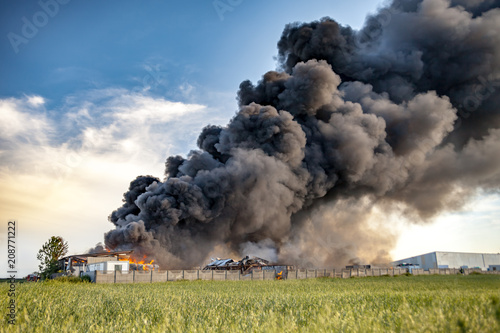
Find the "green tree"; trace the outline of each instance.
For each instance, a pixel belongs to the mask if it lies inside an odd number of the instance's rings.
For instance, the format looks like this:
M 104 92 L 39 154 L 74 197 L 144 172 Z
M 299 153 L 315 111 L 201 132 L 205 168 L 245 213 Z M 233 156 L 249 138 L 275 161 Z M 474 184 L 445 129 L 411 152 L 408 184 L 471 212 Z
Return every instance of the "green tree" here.
M 42 279 L 46 279 L 50 277 L 51 274 L 56 273 L 60 270 L 60 267 L 58 261 L 61 258 L 67 253 L 68 249 L 68 244 L 64 241 L 62 237 L 58 236 L 52 236 L 42 247 L 38 252 L 37 259 L 41 261 L 41 263 L 39 266 L 40 272 Z

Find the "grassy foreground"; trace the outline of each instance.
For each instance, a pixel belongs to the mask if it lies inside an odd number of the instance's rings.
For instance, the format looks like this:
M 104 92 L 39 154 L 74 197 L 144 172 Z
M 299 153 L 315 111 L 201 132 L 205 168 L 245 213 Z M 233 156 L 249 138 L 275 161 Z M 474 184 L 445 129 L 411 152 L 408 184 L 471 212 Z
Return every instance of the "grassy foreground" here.
M 318 279 L 279 281 L 186 281 L 152 284 L 105 285 L 54 282 L 17 284 L 17 319 L 15 325 L 8 325 L 4 314 L 0 328 L 0 332 L 111 332 L 221 332 L 294 332 L 298 331 L 365 332 L 500 332 L 500 276 L 476 275 L 472 276 L 422 276 L 376 277 L 345 279 Z M 8 285 L 3 282 L 0 286 L 0 305 L 6 315 Z

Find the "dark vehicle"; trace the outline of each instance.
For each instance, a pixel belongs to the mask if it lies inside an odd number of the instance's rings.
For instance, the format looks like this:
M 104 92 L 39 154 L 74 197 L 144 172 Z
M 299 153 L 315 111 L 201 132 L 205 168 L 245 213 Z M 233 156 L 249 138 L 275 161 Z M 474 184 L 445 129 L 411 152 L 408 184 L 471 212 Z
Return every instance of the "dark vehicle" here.
M 27 274 L 26 281 L 31 282 L 38 282 L 36 281 L 40 280 L 40 276 L 36 274 L 29 274 L 28 276 Z

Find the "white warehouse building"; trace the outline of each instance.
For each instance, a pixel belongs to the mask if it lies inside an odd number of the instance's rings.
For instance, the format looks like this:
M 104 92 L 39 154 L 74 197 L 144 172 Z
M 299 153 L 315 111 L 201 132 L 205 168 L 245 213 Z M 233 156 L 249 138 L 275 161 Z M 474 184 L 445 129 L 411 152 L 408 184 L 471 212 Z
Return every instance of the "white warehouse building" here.
M 413 257 L 403 259 L 393 262 L 392 265 L 395 266 L 403 264 L 408 264 L 417 265 L 425 270 L 439 268 L 479 268 L 482 270 L 500 270 L 500 254 L 476 253 L 446 252 L 437 251 Z

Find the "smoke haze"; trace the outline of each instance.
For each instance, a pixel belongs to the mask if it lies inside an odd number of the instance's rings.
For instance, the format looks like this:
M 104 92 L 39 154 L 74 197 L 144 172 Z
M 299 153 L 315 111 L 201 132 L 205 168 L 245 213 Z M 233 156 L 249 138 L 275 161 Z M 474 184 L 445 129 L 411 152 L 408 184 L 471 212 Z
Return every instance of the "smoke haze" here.
M 397 0 L 366 19 L 365 27 L 358 31 L 340 25 L 329 17 L 310 23 L 294 23 L 286 26 L 278 43 L 279 69 L 265 74 L 259 82 L 242 81 L 238 94 L 239 110 L 225 127 L 208 125 L 198 137 L 198 150 L 191 151 L 187 157 L 175 156 L 167 158 L 165 180 L 143 175 L 131 182 L 128 192 L 124 194 L 124 204 L 109 216 L 115 228 L 105 235 L 105 247 L 115 250 L 133 250 L 140 256 L 146 255 L 165 268 L 186 268 L 202 264 L 215 249 L 241 255 L 253 254 L 269 259 L 306 266 L 340 266 L 349 263 L 387 261 L 397 238 L 386 215 L 396 212 L 417 223 L 429 221 L 443 211 L 458 209 L 479 190 L 498 191 L 500 183 L 500 47 L 500 1 Z

